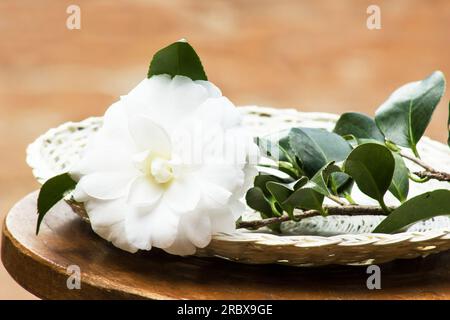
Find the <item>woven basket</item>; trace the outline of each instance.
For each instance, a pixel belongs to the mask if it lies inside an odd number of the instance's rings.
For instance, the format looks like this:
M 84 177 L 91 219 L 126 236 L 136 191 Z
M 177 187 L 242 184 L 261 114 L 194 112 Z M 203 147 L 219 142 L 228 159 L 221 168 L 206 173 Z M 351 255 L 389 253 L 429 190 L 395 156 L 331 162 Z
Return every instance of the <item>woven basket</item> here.
M 218 257 L 244 263 L 259 264 L 276 263 L 297 266 L 315 266 L 331 264 L 351 264 L 360 265 L 386 262 L 400 258 L 413 258 L 439 252 L 450 249 L 450 217 L 439 217 L 415 224 L 405 232 L 391 235 L 370 233 L 384 216 L 330 216 L 328 217 L 314 217 L 297 222 L 287 222 L 282 224 L 283 235 L 271 234 L 268 229 L 261 229 L 257 232 L 238 230 L 232 234 L 217 234 L 206 248 L 199 249 L 195 255 L 205 257 Z M 69 122 L 48 131 L 29 146 L 27 150 L 27 162 L 30 166 L 36 179 L 41 183 L 57 174 L 67 171 L 78 159 L 89 138 L 102 125 L 102 118 L 93 117 L 77 123 Z M 252 106 L 239 108 L 244 117 L 244 122 L 253 132 L 254 136 L 261 136 L 294 126 L 315 127 L 332 129 L 338 116 L 324 113 L 304 113 L 289 109 L 276 109 Z M 450 152 L 448 147 L 424 137 L 418 147 L 423 159 L 437 169 L 449 172 L 450 164 Z M 410 197 L 437 188 L 448 188 L 448 183 L 432 181 L 424 184 L 411 184 Z M 360 204 L 374 204 L 373 200 L 366 197 L 355 188 L 354 197 Z M 250 210 L 243 216 L 244 220 L 254 219 L 259 216 Z M 386 200 L 388 204 L 398 205 L 395 199 L 387 195 Z M 83 216 L 83 211 L 71 204 L 75 212 Z M 406 164 L 413 170 L 421 169 L 410 163 Z

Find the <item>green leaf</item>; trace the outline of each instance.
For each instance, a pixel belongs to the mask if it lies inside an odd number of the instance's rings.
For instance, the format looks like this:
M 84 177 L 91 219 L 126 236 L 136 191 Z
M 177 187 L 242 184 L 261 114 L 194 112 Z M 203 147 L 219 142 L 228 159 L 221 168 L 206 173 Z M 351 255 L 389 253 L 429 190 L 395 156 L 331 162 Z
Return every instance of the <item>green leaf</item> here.
M 285 206 L 290 206 L 294 208 L 317 210 L 325 214 L 322 205 L 324 197 L 323 195 L 310 188 L 303 187 L 294 191 L 290 197 L 286 199 L 286 201 L 282 204 Z
M 273 197 L 283 210 L 286 211 L 291 218 L 293 218 L 293 210 L 295 208 L 285 202 L 290 196 L 293 192 L 294 191 L 290 189 L 284 185 L 283 184 L 271 181 L 266 184 L 267 188 Z
M 180 40 L 160 50 L 153 56 L 147 76 L 149 78 L 154 75 L 167 74 L 173 77 L 177 75 L 187 76 L 193 80 L 208 80 L 202 65 L 200 59 L 190 44 L 184 41 Z
M 267 188 L 271 194 L 276 200 L 277 202 L 282 203 L 294 192 L 290 189 L 284 185 L 273 181 L 269 181 L 266 185 Z
M 328 183 L 330 176 L 333 172 L 339 172 L 341 171 L 339 167 L 334 164 L 334 162 L 330 162 L 318 171 L 305 186 L 305 187 L 309 187 L 312 189 L 325 196 L 328 196 L 332 194 L 328 188 Z
M 284 182 L 284 180 L 280 178 L 273 175 L 265 174 L 261 174 L 261 173 L 257 175 L 254 180 L 254 185 L 255 187 L 259 187 L 263 192 L 266 197 L 270 197 L 270 193 L 266 186 L 267 182 L 273 181 L 276 182 Z
M 388 211 L 384 203 L 383 197 L 391 183 L 395 167 L 395 162 L 391 151 L 384 146 L 376 143 L 367 143 L 357 147 L 350 153 L 345 162 L 343 171 L 351 176 L 355 181 L 361 191 L 370 197 L 377 200 L 383 208 L 384 210 Z
M 246 201 L 248 206 L 261 214 L 262 218 L 269 218 L 275 216 L 272 211 L 272 208 L 270 202 L 265 196 L 262 190 L 258 187 L 253 187 L 248 190 L 246 194 Z
M 287 174 L 293 178 L 298 179 L 303 173 L 300 166 L 297 158 L 290 149 L 287 135 L 289 131 L 288 130 L 285 130 L 269 135 L 263 138 L 259 137 L 255 138 L 255 143 L 257 144 L 263 156 L 267 157 L 275 161 L 277 165 L 279 170 Z
M 351 147 L 349 143 L 339 135 L 327 131 L 323 129 L 311 128 L 292 128 L 289 134 L 289 143 L 290 147 L 301 161 L 305 173 L 308 177 L 312 177 L 323 167 L 328 163 L 333 161 L 338 162 L 344 160 L 351 151 Z
M 408 195 L 409 189 L 409 179 L 408 177 L 409 173 L 409 169 L 407 168 L 403 159 L 398 153 L 392 153 L 394 157 L 395 163 L 395 168 L 391 184 L 389 187 L 389 191 L 400 201 L 402 202 L 406 201 Z
M 343 172 L 333 172 L 330 177 L 329 180 L 329 187 L 334 195 L 341 196 L 345 196 L 351 194 L 351 191 L 353 187 L 354 181 L 349 175 Z
M 302 177 L 293 183 L 293 189 L 296 190 L 303 187 L 309 180 L 306 176 L 302 176 Z
M 417 157 L 418 155 L 416 145 L 424 133 L 431 119 L 431 117 L 443 94 L 445 89 L 445 79 L 442 72 L 436 71 L 427 78 L 423 80 L 406 84 L 395 91 L 378 109 L 375 116 L 375 120 L 377 125 L 388 140 L 390 140 L 401 146 L 411 148 Z
M 341 115 L 341 116 L 337 122 L 333 131 L 334 132 L 342 136 L 353 136 L 357 138 L 372 139 L 383 142 L 385 140 L 383 135 L 372 118 L 362 113 L 353 112 L 349 112 Z
M 63 199 L 66 193 L 74 189 L 77 183 L 77 182 L 72 179 L 68 173 L 63 173 L 52 178 L 46 181 L 41 188 L 39 193 L 37 202 L 38 216 L 37 224 L 36 229 L 36 234 L 39 234 L 40 226 L 45 215 L 56 203 Z
M 394 158 L 395 163 L 395 167 L 393 176 L 389 190 L 399 201 L 403 202 L 406 200 L 409 190 L 409 169 L 407 168 L 403 159 L 397 152 L 390 150 Z M 360 139 L 360 144 L 374 143 L 379 144 L 383 146 L 387 146 L 380 142 L 376 140 L 370 139 Z
M 450 190 L 440 189 L 425 193 L 410 199 L 402 204 L 402 205 L 393 211 L 375 228 L 374 233 L 393 233 L 404 229 L 416 222 L 437 216 L 446 215 L 450 215 Z
M 296 160 L 297 160 L 295 154 L 291 149 L 289 143 L 289 135 L 290 129 L 286 129 L 267 135 L 261 140 L 261 144 L 264 143 L 267 145 L 272 145 L 269 148 L 275 156 L 271 156 L 272 159 L 276 161 L 284 161 L 289 162 L 296 167 L 299 165 Z M 278 159 L 275 155 L 279 155 Z M 259 146 L 264 147 L 265 146 Z

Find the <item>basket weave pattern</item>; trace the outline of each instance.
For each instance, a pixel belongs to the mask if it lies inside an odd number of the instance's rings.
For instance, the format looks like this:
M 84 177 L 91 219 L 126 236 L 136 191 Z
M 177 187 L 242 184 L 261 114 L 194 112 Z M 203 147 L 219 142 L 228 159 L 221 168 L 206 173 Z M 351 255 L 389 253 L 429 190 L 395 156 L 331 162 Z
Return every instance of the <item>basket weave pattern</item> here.
M 413 258 L 450 249 L 450 219 L 446 217 L 439 217 L 426 222 L 414 225 L 405 232 L 392 235 L 386 234 L 373 234 L 368 231 L 361 234 L 342 234 L 331 236 L 292 235 L 283 236 L 262 232 L 252 232 L 245 230 L 238 230 L 232 234 L 219 234 L 214 236 L 211 242 L 206 248 L 198 249 L 196 255 L 206 257 L 219 257 L 239 262 L 256 264 L 277 263 L 298 266 L 311 266 L 333 264 L 366 264 L 387 262 L 399 258 Z M 48 131 L 27 148 L 27 160 L 37 180 L 42 183 L 53 176 L 66 171 L 78 160 L 89 138 L 102 125 L 102 118 L 92 117 L 77 123 L 69 122 Z M 325 113 L 304 113 L 289 109 L 275 109 L 252 106 L 238 108 L 244 116 L 244 122 L 252 131 L 255 136 L 260 136 L 295 126 L 318 127 L 331 130 L 339 116 Z M 424 137 L 418 147 L 423 159 L 439 170 L 450 171 L 450 152 L 447 146 Z M 435 188 L 448 188 L 448 184 L 431 181 L 425 184 L 415 185 L 411 193 L 418 194 Z M 72 204 L 74 211 L 83 216 L 83 209 Z M 420 170 L 413 164 L 407 163 L 412 170 Z M 255 217 L 254 213 L 250 212 L 246 216 Z M 328 218 L 321 218 L 325 224 Z M 377 217 L 366 217 L 371 220 Z

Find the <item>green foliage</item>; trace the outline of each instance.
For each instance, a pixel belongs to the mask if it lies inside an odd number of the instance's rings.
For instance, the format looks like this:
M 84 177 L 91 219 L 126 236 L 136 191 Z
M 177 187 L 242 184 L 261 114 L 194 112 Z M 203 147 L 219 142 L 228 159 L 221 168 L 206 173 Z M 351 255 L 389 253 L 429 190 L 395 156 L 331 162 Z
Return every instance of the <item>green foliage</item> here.
M 390 212 L 384 202 L 384 195 L 389 190 L 402 204 L 400 208 L 407 207 L 411 200 L 407 200 L 411 175 L 401 155 L 399 146 L 411 148 L 418 157 L 416 146 L 422 136 L 443 93 L 445 86 L 445 80 L 441 72 L 435 72 L 425 80 L 407 84 L 396 90 L 378 110 L 374 119 L 364 114 L 354 112 L 344 113 L 337 122 L 332 133 L 322 129 L 302 128 L 294 128 L 270 135 L 270 143 L 266 143 L 267 149 L 264 153 L 277 162 L 277 168 L 296 180 L 278 181 L 271 182 L 273 190 L 266 192 L 276 204 L 275 209 L 279 208 L 291 215 L 294 208 L 313 209 L 325 213 L 322 206 L 324 196 L 340 203 L 335 197 L 342 198 L 352 204 L 351 191 L 355 182 L 363 193 L 378 201 L 386 213 Z M 449 107 L 449 137 L 448 142 L 450 147 L 450 104 Z M 389 225 L 391 219 L 386 219 L 385 225 Z M 412 201 L 420 206 L 422 202 Z M 395 209 L 402 214 L 404 210 Z
M 327 131 L 323 129 L 309 128 L 293 128 L 289 133 L 289 145 L 291 149 L 301 162 L 306 176 L 313 177 L 319 170 L 330 162 L 334 161 L 337 162 L 344 160 L 351 151 L 351 146 L 347 141 L 338 135 Z
M 427 78 L 423 80 L 406 84 L 395 91 L 379 108 L 376 113 L 375 120 L 381 131 L 387 139 L 401 146 L 411 148 L 417 157 L 418 155 L 416 146 L 423 134 L 431 119 L 431 117 L 443 94 L 445 89 L 445 79 L 442 72 L 436 71 Z
M 72 179 L 68 173 L 63 173 L 52 178 L 46 181 L 41 188 L 38 197 L 37 203 L 38 213 L 38 217 L 36 229 L 36 234 L 39 234 L 40 226 L 46 213 L 58 202 L 64 198 L 67 193 L 75 188 L 76 182 Z
M 377 200 L 383 208 L 387 211 L 383 198 L 391 183 L 395 167 L 395 161 L 390 150 L 382 145 L 375 143 L 366 143 L 355 148 L 350 154 L 345 161 L 343 171 L 353 178 L 361 191 L 370 197 Z
M 398 153 L 393 153 L 394 158 L 395 162 L 395 167 L 391 185 L 389 186 L 389 190 L 398 200 L 402 202 L 406 201 L 408 195 L 409 189 L 409 169 L 407 168 L 403 159 Z
M 329 182 L 329 188 L 333 195 L 344 197 L 350 195 L 354 184 L 354 180 L 347 174 L 343 172 L 334 172 L 330 175 Z
M 326 165 L 317 172 L 305 186 L 305 187 L 309 187 L 319 193 L 325 196 L 328 196 L 332 194 L 332 192 L 329 187 L 329 180 L 332 173 L 340 172 L 342 170 L 333 163 L 335 162 L 330 162 L 330 163 Z
M 425 193 L 415 197 L 405 202 L 395 210 L 375 228 L 374 233 L 393 233 L 404 229 L 416 222 L 442 215 L 450 215 L 450 190 L 441 189 Z
M 184 41 L 178 41 L 160 50 L 153 56 L 147 76 L 149 78 L 154 75 L 167 74 L 173 77 L 177 75 L 187 76 L 193 80 L 207 80 L 207 77 L 205 73 L 200 59 L 190 44 Z
M 285 185 L 281 183 L 270 181 L 266 184 L 266 186 L 273 198 L 281 209 L 285 211 L 292 217 L 293 213 L 294 207 L 289 204 L 284 202 L 292 195 L 293 191 Z
M 324 196 L 313 189 L 305 186 L 296 190 L 284 201 L 284 205 L 296 208 L 308 210 L 316 210 L 326 214 L 325 210 L 321 207 L 324 199 Z
M 374 120 L 370 117 L 364 114 L 355 112 L 349 112 L 341 115 L 334 128 L 333 132 L 342 136 L 353 136 L 357 138 L 368 139 L 373 139 L 382 142 L 385 140 L 384 136 L 378 128 Z
M 263 191 L 258 187 L 254 187 L 250 189 L 249 189 L 246 194 L 246 201 L 248 206 L 256 211 L 260 213 L 263 218 L 269 218 L 275 216 L 272 211 L 272 209 L 271 204 L 269 199 L 267 199 Z

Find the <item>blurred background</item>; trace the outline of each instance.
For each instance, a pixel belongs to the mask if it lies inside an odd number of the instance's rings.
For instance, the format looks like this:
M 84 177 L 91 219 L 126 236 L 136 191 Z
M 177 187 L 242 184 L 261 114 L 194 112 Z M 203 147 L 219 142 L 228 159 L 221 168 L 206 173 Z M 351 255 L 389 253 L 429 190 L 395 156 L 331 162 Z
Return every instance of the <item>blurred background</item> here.
M 0 142 L 0 219 L 4 217 L 14 203 L 38 186 L 25 162 L 25 147 L 45 131 L 66 121 L 77 121 L 93 115 L 102 115 L 107 107 L 145 78 L 150 59 L 155 51 L 181 38 L 187 38 L 201 57 L 208 76 L 237 105 L 255 104 L 278 107 L 292 107 L 304 111 L 321 111 L 339 113 L 352 110 L 372 114 L 394 89 L 407 82 L 424 78 L 434 70 L 441 69 L 450 79 L 450 0 L 340 0 L 227 0 L 138 0 L 122 1 L 2 0 L 0 4 Z M 448 91 L 432 120 L 426 135 L 443 142 L 447 139 Z M 18 286 L 0 264 L 0 299 L 35 298 Z M 66 27 L 67 7 L 73 3 L 81 8 L 81 30 L 70 30 Z M 369 30 L 366 25 L 367 9 L 373 3 L 381 8 L 381 30 Z

